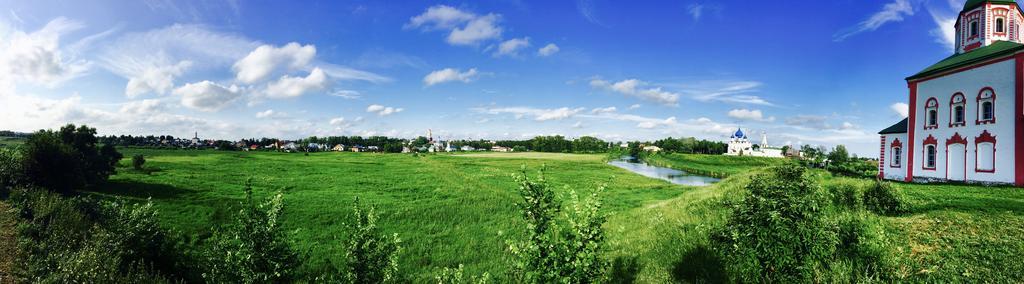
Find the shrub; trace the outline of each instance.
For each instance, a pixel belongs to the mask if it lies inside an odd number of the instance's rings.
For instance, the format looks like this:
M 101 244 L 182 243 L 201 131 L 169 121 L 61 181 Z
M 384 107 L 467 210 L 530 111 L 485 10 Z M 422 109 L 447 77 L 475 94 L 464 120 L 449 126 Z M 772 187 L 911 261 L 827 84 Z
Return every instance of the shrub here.
M 731 214 L 724 228 L 713 234 L 713 244 L 722 255 L 723 262 L 729 275 L 737 282 L 809 282 L 822 264 L 818 261 L 833 256 L 837 241 L 837 236 L 825 219 L 823 208 L 827 205 L 825 198 L 817 184 L 805 176 L 804 168 L 792 165 L 774 167 L 769 173 L 756 175 L 746 187 L 748 191 L 742 200 L 732 205 Z
M 864 191 L 862 187 L 858 182 L 849 180 L 839 179 L 827 184 L 825 187 L 827 188 L 833 199 L 833 203 L 837 206 L 843 207 L 855 210 L 859 210 L 864 208 Z
M 22 162 L 19 153 L 13 149 L 0 147 L 0 199 L 6 199 L 11 189 L 18 185 L 22 184 L 23 177 Z
M 905 213 L 909 210 L 905 197 L 898 189 L 893 187 L 891 183 L 883 181 L 877 181 L 874 185 L 869 187 L 864 193 L 863 198 L 863 202 L 867 209 L 879 214 L 890 215 Z
M 293 281 L 293 273 L 298 261 L 298 254 L 291 249 L 281 224 L 284 208 L 283 195 L 278 193 L 264 202 L 259 203 L 252 198 L 251 181 L 247 181 L 245 188 L 245 197 L 235 223 L 226 230 L 220 230 L 215 233 L 213 245 L 207 257 L 208 272 L 201 275 L 207 282 L 228 283 L 276 283 Z
M 518 203 L 527 224 L 527 240 L 520 242 L 510 242 L 510 250 L 515 259 L 512 271 L 514 277 L 525 283 L 580 283 L 603 282 L 608 263 L 600 257 L 603 249 L 604 233 L 602 226 L 606 218 L 600 211 L 601 203 L 599 196 L 604 187 L 597 188 L 586 200 L 581 200 L 574 190 L 570 190 L 570 206 L 561 222 L 556 222 L 555 216 L 561 209 L 553 191 L 549 189 L 544 177 L 542 168 L 539 179 L 535 181 L 528 179 L 524 171 L 516 177 L 522 202 Z
M 346 224 L 350 235 L 346 246 L 347 268 L 347 279 L 353 283 L 392 283 L 398 281 L 398 255 L 401 250 L 401 241 L 396 233 L 390 236 L 380 233 L 377 224 L 378 217 L 373 206 L 364 212 L 360 207 L 357 199 L 353 202 L 354 220 Z
M 27 181 L 35 185 L 57 192 L 67 193 L 80 188 L 97 185 L 106 181 L 109 176 L 115 172 L 115 165 L 123 156 L 111 145 L 97 146 L 96 130 L 84 125 L 78 128 L 70 124 L 57 131 L 41 130 L 31 135 L 24 145 L 23 162 L 23 168 Z
M 143 155 L 139 154 L 137 154 L 132 157 L 132 164 L 134 169 L 137 170 L 142 170 L 144 165 L 146 161 Z
M 190 270 L 177 265 L 187 262 L 180 259 L 169 235 L 159 227 L 151 204 L 127 206 L 120 202 L 96 201 L 78 197 L 69 198 L 45 191 L 20 189 L 15 191 L 11 199 L 18 211 L 19 225 L 18 230 L 19 248 L 26 256 L 24 261 L 17 263 L 16 273 L 23 279 L 30 279 L 35 282 L 78 283 L 111 283 L 168 282 L 164 276 Z

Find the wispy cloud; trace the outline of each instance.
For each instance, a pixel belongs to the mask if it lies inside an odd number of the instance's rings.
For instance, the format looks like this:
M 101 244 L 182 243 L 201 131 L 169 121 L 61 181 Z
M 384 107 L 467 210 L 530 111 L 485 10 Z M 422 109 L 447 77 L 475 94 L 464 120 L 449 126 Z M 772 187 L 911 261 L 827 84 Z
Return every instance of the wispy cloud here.
M 701 18 L 704 12 L 705 6 L 699 3 L 692 3 L 694 4 L 690 4 L 687 8 L 687 13 L 692 17 L 694 21 L 699 21 Z
M 539 56 L 544 57 L 550 56 L 560 51 L 560 49 L 557 45 L 553 43 L 549 43 L 543 47 L 539 49 L 538 49 L 537 53 Z
M 665 105 L 674 106 L 678 104 L 679 94 L 663 90 L 661 87 L 647 87 L 649 83 L 635 79 L 628 79 L 616 82 L 611 82 L 604 80 L 595 78 L 590 81 L 590 86 L 642 99 L 656 102 Z
M 577 10 L 581 16 L 589 22 L 597 25 L 604 26 L 604 24 L 599 20 L 596 9 L 594 6 L 593 0 L 576 0 L 576 6 Z
M 757 105 L 772 106 L 776 105 L 757 95 L 755 95 L 763 84 L 757 81 L 703 81 L 701 82 L 675 84 L 683 93 L 697 101 L 706 102 L 720 102 Z
M 530 117 L 537 121 L 560 120 L 572 117 L 578 114 L 586 108 L 573 108 L 565 107 L 550 109 L 527 107 L 488 107 L 486 108 L 476 108 L 470 109 L 476 112 L 486 114 L 512 114 L 518 119 L 524 117 Z
M 864 32 L 873 31 L 886 24 L 892 22 L 898 22 L 903 20 L 905 16 L 910 16 L 914 14 L 914 9 L 910 0 L 895 0 L 884 5 L 881 10 L 873 14 L 863 21 L 852 27 L 846 29 L 837 33 L 833 36 L 833 40 L 838 42 L 846 39 L 854 35 Z
M 519 51 L 530 46 L 530 40 L 527 36 L 523 38 L 516 38 L 505 41 L 500 43 L 497 49 L 493 55 L 496 57 L 507 56 L 517 56 Z

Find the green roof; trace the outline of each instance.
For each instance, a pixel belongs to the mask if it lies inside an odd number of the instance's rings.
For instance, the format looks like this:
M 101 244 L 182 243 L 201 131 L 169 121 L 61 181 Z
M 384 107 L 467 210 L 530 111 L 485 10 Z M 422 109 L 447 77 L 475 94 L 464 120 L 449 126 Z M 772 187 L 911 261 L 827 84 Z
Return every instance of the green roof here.
M 968 0 L 965 4 L 963 10 L 965 11 L 971 9 L 972 9 L 985 3 L 988 2 L 995 4 L 1013 4 L 1017 3 L 1013 0 Z
M 908 118 L 904 118 L 904 119 L 897 123 L 879 132 L 879 134 L 886 134 L 903 133 L 907 133 Z
M 960 54 L 955 54 L 932 65 L 914 75 L 906 78 L 906 80 L 913 80 L 956 68 L 1014 53 L 1016 51 L 1024 49 L 1024 44 L 1022 44 L 1006 41 L 998 41 L 993 44 L 975 49 L 971 51 Z

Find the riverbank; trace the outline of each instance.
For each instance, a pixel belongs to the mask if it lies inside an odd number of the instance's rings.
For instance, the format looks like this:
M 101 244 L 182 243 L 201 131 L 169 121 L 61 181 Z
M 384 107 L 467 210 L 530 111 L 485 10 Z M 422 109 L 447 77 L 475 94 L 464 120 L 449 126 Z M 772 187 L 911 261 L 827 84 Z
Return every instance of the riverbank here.
M 740 156 L 711 155 L 697 154 L 662 153 L 652 153 L 654 154 L 641 155 L 641 159 L 651 165 L 676 169 L 695 174 L 719 178 L 725 178 L 737 174 L 749 172 L 755 169 L 760 169 L 794 162 L 789 159 Z

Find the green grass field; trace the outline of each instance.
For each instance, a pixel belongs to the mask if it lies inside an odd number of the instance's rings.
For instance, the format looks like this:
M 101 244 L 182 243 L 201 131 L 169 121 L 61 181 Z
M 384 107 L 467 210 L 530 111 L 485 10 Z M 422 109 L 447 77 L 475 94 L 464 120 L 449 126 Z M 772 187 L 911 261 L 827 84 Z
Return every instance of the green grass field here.
M 604 202 L 608 213 L 619 214 L 668 200 L 694 189 L 640 176 L 604 163 L 602 155 L 539 154 L 427 155 L 416 157 L 411 155 L 360 153 L 316 153 L 310 155 L 279 153 L 123 149 L 125 157 L 143 153 L 147 160 L 145 172 L 129 169 L 130 158 L 123 159 L 119 174 L 112 176 L 108 189 L 100 193 L 142 199 L 151 197 L 166 224 L 187 234 L 208 235 L 215 224 L 229 221 L 241 198 L 244 181 L 252 176 L 256 195 L 266 196 L 278 190 L 284 191 L 287 205 L 286 221 L 297 249 L 312 256 L 304 269 L 308 272 L 316 271 L 327 261 L 339 264 L 342 260 L 343 223 L 350 217 L 352 199 L 359 197 L 364 204 L 373 204 L 382 210 L 382 226 L 387 233 L 399 233 L 406 249 L 401 255 L 401 270 L 419 281 L 429 280 L 441 268 L 466 264 L 467 273 L 501 275 L 505 272 L 505 240 L 519 238 L 524 226 L 514 205 L 518 200 L 517 187 L 511 176 L 525 165 L 530 175 L 534 175 L 545 164 L 548 170 L 547 180 L 564 194 L 566 185 L 586 192 L 606 183 Z
M 18 146 L 24 143 L 25 139 L 26 138 L 14 137 L 0 137 L 0 147 L 7 147 Z
M 605 226 L 608 233 L 608 259 L 613 262 L 612 273 L 618 281 L 633 280 L 643 283 L 687 282 L 723 277 L 721 264 L 707 246 L 709 232 L 723 223 L 728 210 L 720 201 L 729 196 L 738 196 L 751 174 L 786 160 L 743 157 L 680 155 L 659 156 L 659 163 L 685 170 L 715 172 L 729 176 L 719 183 L 704 187 L 686 187 L 643 177 L 606 164 L 604 155 L 525 153 L 492 153 L 449 155 L 421 155 L 357 153 L 318 153 L 309 155 L 277 153 L 124 149 L 125 155 L 145 154 L 147 161 L 145 171 L 129 170 L 127 157 L 108 188 L 98 195 L 127 197 L 140 201 L 151 197 L 166 225 L 189 235 L 208 236 L 215 225 L 229 221 L 242 197 L 242 186 L 251 176 L 257 195 L 266 196 L 281 189 L 287 202 L 286 223 L 295 247 L 310 257 L 301 270 L 310 275 L 329 264 L 342 262 L 341 241 L 345 239 L 343 224 L 349 218 L 351 201 L 355 197 L 382 210 L 382 226 L 387 233 L 397 233 L 404 240 L 400 271 L 416 282 L 430 281 L 441 268 L 466 264 L 467 275 L 487 272 L 500 279 L 506 270 L 506 240 L 520 238 L 524 226 L 514 204 L 519 200 L 511 175 L 525 165 L 532 176 L 545 164 L 550 183 L 563 194 L 567 185 L 584 192 L 606 183 L 605 209 L 610 216 Z M 878 216 L 888 223 L 888 231 L 899 250 L 899 277 L 910 282 L 977 282 L 1024 279 L 1024 189 L 960 185 L 897 184 L 908 195 L 912 212 L 896 217 Z M 817 169 L 813 173 L 824 185 L 840 182 L 867 185 L 873 181 L 834 177 Z

